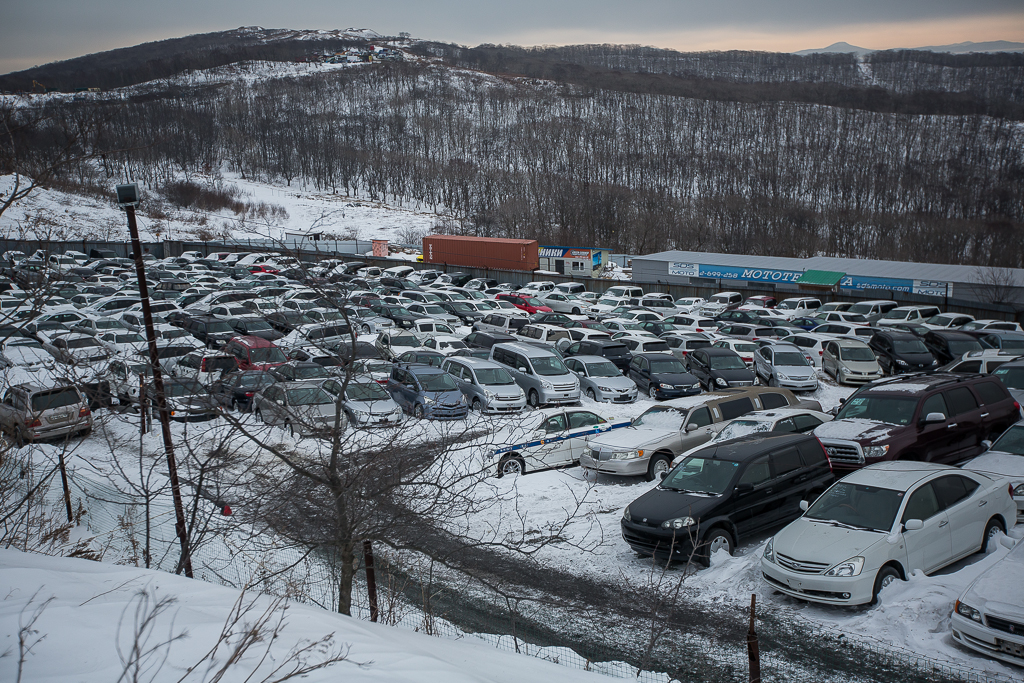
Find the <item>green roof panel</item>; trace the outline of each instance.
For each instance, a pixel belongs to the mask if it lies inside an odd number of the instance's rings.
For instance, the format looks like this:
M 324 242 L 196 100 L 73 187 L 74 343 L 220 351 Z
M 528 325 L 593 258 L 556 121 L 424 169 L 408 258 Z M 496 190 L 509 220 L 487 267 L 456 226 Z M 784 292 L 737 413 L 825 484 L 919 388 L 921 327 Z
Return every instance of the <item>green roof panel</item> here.
M 804 272 L 802 276 L 793 281 L 798 284 L 821 286 L 835 286 L 846 274 L 842 272 L 837 272 L 817 270 L 809 270 Z

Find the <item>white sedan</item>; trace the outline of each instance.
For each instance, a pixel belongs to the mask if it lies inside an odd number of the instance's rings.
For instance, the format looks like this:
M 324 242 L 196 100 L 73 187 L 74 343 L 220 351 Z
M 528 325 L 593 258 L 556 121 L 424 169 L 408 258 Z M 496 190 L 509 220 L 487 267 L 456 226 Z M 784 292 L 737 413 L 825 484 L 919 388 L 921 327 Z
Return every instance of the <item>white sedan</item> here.
M 1018 666 L 1024 664 L 1024 579 L 1024 543 L 1018 543 L 1010 553 L 980 575 L 956 600 L 951 617 L 951 626 L 954 640 L 974 650 Z
M 930 573 L 988 547 L 992 539 L 1015 524 L 1017 510 L 1005 479 L 928 462 L 891 461 L 874 464 L 844 477 L 810 505 L 800 502 L 806 513 L 767 542 L 760 564 L 764 579 L 774 590 L 803 600 L 838 605 L 873 604 L 881 590 L 895 580 L 906 579 L 915 569 Z

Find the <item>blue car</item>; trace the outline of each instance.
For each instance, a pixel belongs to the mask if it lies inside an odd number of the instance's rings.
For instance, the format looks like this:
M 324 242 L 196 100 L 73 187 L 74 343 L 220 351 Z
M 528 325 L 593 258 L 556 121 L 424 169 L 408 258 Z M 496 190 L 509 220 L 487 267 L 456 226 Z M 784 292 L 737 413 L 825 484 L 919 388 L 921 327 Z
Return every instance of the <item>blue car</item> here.
M 448 420 L 462 419 L 468 414 L 468 406 L 465 397 L 451 376 L 439 368 L 424 364 L 408 363 L 397 363 L 393 366 L 386 388 L 396 403 L 406 412 L 417 418 Z
M 797 317 L 789 321 L 793 324 L 807 331 L 809 331 L 822 324 L 822 320 L 809 317 Z

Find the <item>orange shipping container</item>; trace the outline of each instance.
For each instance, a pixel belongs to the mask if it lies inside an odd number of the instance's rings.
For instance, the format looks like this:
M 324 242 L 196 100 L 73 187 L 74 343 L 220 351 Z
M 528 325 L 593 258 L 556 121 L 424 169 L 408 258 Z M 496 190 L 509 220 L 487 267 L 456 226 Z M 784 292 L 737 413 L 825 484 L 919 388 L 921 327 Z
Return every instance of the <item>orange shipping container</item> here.
M 458 236 L 431 235 L 423 238 L 423 261 L 429 263 L 452 265 L 481 268 L 530 271 L 539 269 L 539 246 L 537 240 L 527 240 Z

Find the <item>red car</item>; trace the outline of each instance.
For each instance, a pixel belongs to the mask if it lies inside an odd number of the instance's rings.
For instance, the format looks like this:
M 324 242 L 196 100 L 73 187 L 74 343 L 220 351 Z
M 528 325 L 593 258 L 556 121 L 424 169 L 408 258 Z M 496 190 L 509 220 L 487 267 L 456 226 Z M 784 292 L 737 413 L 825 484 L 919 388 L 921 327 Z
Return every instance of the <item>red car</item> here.
M 553 312 L 553 309 L 547 306 L 540 300 L 530 296 L 526 295 L 512 293 L 506 294 L 503 293 L 496 295 L 495 299 L 507 301 L 516 307 L 527 312 L 531 315 L 538 312 Z
M 262 265 L 254 265 L 249 267 L 249 271 L 253 274 L 262 273 L 279 274 L 279 269 L 275 268 L 277 267 Z

